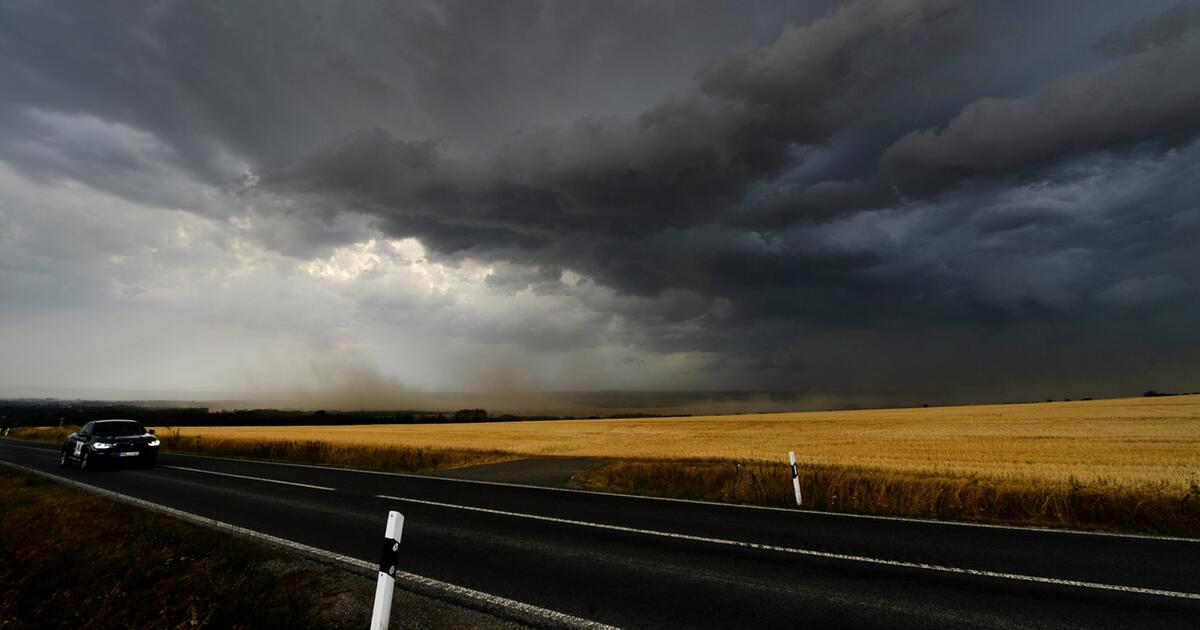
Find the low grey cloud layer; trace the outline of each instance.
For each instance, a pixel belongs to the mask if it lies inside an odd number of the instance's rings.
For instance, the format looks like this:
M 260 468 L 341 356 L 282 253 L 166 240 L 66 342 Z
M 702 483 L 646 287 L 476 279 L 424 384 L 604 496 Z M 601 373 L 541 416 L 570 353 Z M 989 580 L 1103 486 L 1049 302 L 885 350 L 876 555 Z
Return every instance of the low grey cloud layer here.
M 901 190 L 908 193 L 931 193 L 956 181 L 981 174 L 1021 172 L 1082 153 L 1139 144 L 1156 145 L 1164 148 L 1191 142 L 1200 130 L 1200 83 L 1194 80 L 1195 69 L 1200 62 L 1200 38 L 1182 37 L 1139 53 L 1114 68 L 1069 76 L 1056 81 L 1032 98 L 983 98 L 967 106 L 941 129 L 909 133 L 886 151 L 883 158 L 886 169 Z
M 1200 261 L 1200 4 L 965 2 L 950 0 L 724 3 L 303 3 L 300 8 L 261 3 L 104 5 L 11 1 L 0 4 L 0 107 L 0 160 L 6 188 L 0 213 L 0 314 L 15 332 L 0 341 L 12 347 L 52 335 L 51 322 L 81 324 L 87 311 L 148 321 L 177 315 L 174 332 L 204 330 L 203 366 L 156 358 L 159 377 L 131 365 L 105 386 L 234 389 L 220 374 L 290 373 L 262 390 L 317 380 L 327 369 L 279 370 L 282 364 L 362 362 L 379 380 L 432 389 L 543 388 L 793 389 L 863 403 L 1058 397 L 1197 388 Z M 51 374 L 70 352 L 53 352 L 33 374 Z M 100 361 L 105 345 L 81 339 L 78 346 Z M 0 372 L 0 385 L 21 383 L 30 373 Z M 86 381 L 81 367 L 62 383 Z

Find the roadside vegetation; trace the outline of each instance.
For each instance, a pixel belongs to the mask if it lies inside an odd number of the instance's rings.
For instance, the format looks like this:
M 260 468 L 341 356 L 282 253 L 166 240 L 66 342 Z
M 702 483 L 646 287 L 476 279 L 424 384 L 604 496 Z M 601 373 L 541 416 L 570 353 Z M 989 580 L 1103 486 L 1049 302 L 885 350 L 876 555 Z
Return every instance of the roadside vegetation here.
M 344 571 L 272 547 L 87 493 L 5 466 L 0 468 L 0 629 L 65 628 L 96 629 L 119 628 L 366 628 L 370 624 L 376 577 Z M 466 627 L 505 630 L 523 627 L 479 612 L 399 589 L 395 590 L 390 627 L 401 629 L 454 629 Z
M 366 579 L 288 556 L 269 548 L 50 482 L 0 465 L 0 628 L 133 628 L 364 627 L 369 624 L 371 585 Z
M 313 439 L 297 440 L 229 438 L 199 434 L 183 434 L 180 429 L 160 428 L 157 434 L 165 450 L 229 457 L 257 459 L 396 472 L 419 472 L 503 462 L 521 458 L 518 454 L 496 450 L 480 450 L 414 447 L 399 445 L 344 444 Z M 18 427 L 11 432 L 11 437 L 57 443 L 63 443 L 78 427 L 71 426 L 62 428 L 34 427 Z
M 479 465 L 519 459 L 519 455 L 498 450 L 477 450 L 457 448 L 436 448 L 395 445 L 344 444 L 314 439 L 296 440 L 228 438 L 201 434 L 182 434 L 177 430 L 167 430 L 160 433 L 163 446 L 170 450 L 223 456 L 273 460 L 290 462 L 397 472 L 417 472 Z
M 174 450 L 392 471 L 428 471 L 539 456 L 597 457 L 598 466 L 575 481 L 588 489 L 782 507 L 794 505 L 786 451 L 796 450 L 806 508 L 874 514 L 1200 536 L 1200 395 L 1109 400 L 1001 405 L 649 419 L 445 425 L 302 427 L 193 427 L 161 431 L 165 447 Z M 13 435 L 61 440 L 68 431 L 25 428 Z
M 781 413 L 624 420 L 580 420 L 462 424 L 257 427 L 183 427 L 181 436 L 264 441 L 322 442 L 348 446 L 425 448 L 546 456 L 681 460 L 726 459 L 740 461 L 784 462 L 792 449 L 804 464 L 857 467 L 948 476 L 1087 483 L 1100 482 L 1114 485 L 1169 484 L 1185 490 L 1200 472 L 1200 395 L 1087 401 L 850 411 Z
M 1123 485 L 1096 482 L 1011 479 L 886 470 L 861 467 L 806 464 L 798 467 L 805 508 L 827 511 L 1132 532 L 1200 537 L 1200 483 L 1181 488 L 1170 483 Z M 698 461 L 612 461 L 593 469 L 578 480 L 582 487 L 594 490 L 700 500 L 782 507 L 796 506 L 787 464 L 725 460 Z

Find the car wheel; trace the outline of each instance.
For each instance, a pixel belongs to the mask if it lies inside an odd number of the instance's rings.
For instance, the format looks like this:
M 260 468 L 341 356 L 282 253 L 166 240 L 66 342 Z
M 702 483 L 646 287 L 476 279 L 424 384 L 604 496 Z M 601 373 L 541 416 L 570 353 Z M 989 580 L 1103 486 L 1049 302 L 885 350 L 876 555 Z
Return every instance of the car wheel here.
M 155 464 L 156 457 L 152 456 L 144 459 L 140 464 L 140 468 L 148 469 L 152 468 Z
M 82 457 L 80 461 L 80 470 L 84 472 L 90 472 L 94 470 L 95 466 L 91 459 L 90 455 L 88 451 L 84 450 Z
M 68 449 L 64 448 L 61 453 L 59 463 L 59 468 L 66 468 L 70 466 L 70 461 L 68 453 Z

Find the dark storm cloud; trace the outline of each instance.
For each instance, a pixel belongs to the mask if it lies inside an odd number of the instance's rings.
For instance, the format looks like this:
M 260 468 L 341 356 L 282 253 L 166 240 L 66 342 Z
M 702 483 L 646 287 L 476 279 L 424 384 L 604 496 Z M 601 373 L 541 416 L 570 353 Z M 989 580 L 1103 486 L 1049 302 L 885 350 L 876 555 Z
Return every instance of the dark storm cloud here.
M 883 154 L 884 167 L 902 191 L 909 194 L 928 194 L 959 180 L 981 174 L 1021 172 L 1072 155 L 1138 143 L 1159 143 L 1169 146 L 1192 140 L 1200 130 L 1200 82 L 1194 79 L 1200 63 L 1200 37 L 1191 37 L 1134 56 L 1111 69 L 1061 78 L 1035 97 L 1010 99 L 984 98 L 969 105 L 941 129 L 909 133 Z
M 118 5 L 54 1 L 42 3 L 6 2 L 0 26 L 0 76 L 7 89 L 0 106 L 15 125 L 33 109 L 69 114 L 84 113 L 150 133 L 169 146 L 195 175 L 221 184 L 234 175 L 222 161 L 229 152 L 258 162 L 288 159 L 328 138 L 361 127 L 364 121 L 407 131 L 423 131 L 406 90 L 406 68 L 390 61 L 404 52 L 390 35 L 406 20 L 428 19 L 418 11 L 381 13 L 360 2 L 338 7 L 314 4 L 301 8 L 270 3 L 122 3 Z M 363 36 L 351 42 L 342 39 L 346 30 Z
M 129 2 L 114 4 L 52 0 L 41 2 L 7 0 L 0 8 L 0 79 L 6 87 L 0 105 L 3 123 L 20 128 L 29 109 L 87 114 L 149 132 L 168 144 L 196 175 L 222 182 L 230 176 L 221 162 L 224 152 L 247 157 L 256 165 L 288 161 L 332 139 L 369 126 L 408 137 L 443 137 L 455 146 L 477 149 L 524 128 L 569 120 L 585 102 L 595 112 L 625 113 L 645 106 L 636 95 L 686 83 L 696 65 L 753 36 L 753 19 L 767 19 L 772 38 L 778 22 L 816 9 L 764 2 L 757 16 L 739 10 L 738 3 L 551 3 L 523 0 L 501 3 L 449 2 L 226 2 L 192 3 Z
M 320 254 L 338 240 L 362 235 L 334 220 L 343 202 L 256 199 L 206 200 L 194 184 L 210 184 L 229 192 L 241 189 L 245 171 L 289 162 L 332 140 L 363 128 L 378 128 L 400 138 L 437 138 L 448 152 L 469 153 L 521 131 L 572 119 L 581 113 L 636 113 L 675 86 L 686 86 L 697 68 L 735 45 L 759 37 L 774 38 L 788 19 L 806 19 L 822 6 L 764 2 L 748 13 L 737 3 L 475 3 L 307 2 L 297 5 L 263 2 L 97 4 L 59 1 L 29 3 L 13 0 L 0 6 L 0 159 L 31 178 L 75 180 L 147 204 L 184 208 L 222 218 L 247 202 L 256 204 L 260 237 L 275 249 L 297 256 Z M 454 249 L 466 250 L 476 237 L 507 237 L 523 243 L 530 237 L 482 227 L 456 237 L 458 226 L 396 217 L 396 232 L 414 221 Z M 521 213 L 522 188 L 490 192 L 490 199 Z
M 535 269 L 519 268 L 503 268 L 495 270 L 485 276 L 484 281 L 488 286 L 507 291 L 519 290 L 531 287 L 538 293 L 557 293 L 562 291 L 564 287 L 561 281 L 562 269 L 549 266 L 544 266 Z
M 912 97 L 911 85 L 953 70 L 952 62 L 979 52 L 973 40 L 990 36 L 973 9 L 954 2 L 850 2 L 817 19 L 785 28 L 772 44 L 742 49 L 702 69 L 695 88 L 678 92 L 635 118 L 597 117 L 523 133 L 484 158 L 449 157 L 434 143 L 400 139 L 382 130 L 358 132 L 287 168 L 263 173 L 266 187 L 299 195 L 331 195 L 378 219 L 385 232 L 420 238 L 436 255 L 505 261 L 552 275 L 569 268 L 636 300 L 606 305 L 637 330 L 620 341 L 663 352 L 703 350 L 728 356 L 711 369 L 784 374 L 819 363 L 822 351 L 786 340 L 877 329 L 869 348 L 847 350 L 864 357 L 902 347 L 905 334 L 943 342 L 940 329 L 991 331 L 994 336 L 1038 321 L 1053 329 L 1077 322 L 1076 341 L 1174 299 L 1195 310 L 1195 273 L 1179 271 L 1197 258 L 1181 243 L 1156 237 L 1164 221 L 1186 208 L 1195 187 L 1173 193 L 1170 173 L 1185 172 L 1191 143 L 1200 127 L 1197 40 L 1175 33 L 1105 64 L 1064 70 L 1030 96 L 965 99 L 956 106 L 927 107 Z M 1128 188 L 1119 196 L 1093 199 L 1083 190 L 1119 173 Z M 536 271 L 490 279 L 506 290 L 541 284 Z M 937 128 L 906 133 L 903 120 L 920 122 L 939 110 L 953 116 Z
M 565 128 L 547 128 L 524 133 L 484 159 L 447 158 L 434 143 L 396 139 L 382 129 L 356 133 L 289 168 L 264 174 L 263 185 L 279 190 L 340 194 L 379 218 L 384 229 L 398 236 L 416 236 L 437 252 L 574 268 L 631 294 L 652 295 L 671 287 L 694 289 L 714 296 L 749 289 L 825 286 L 849 270 L 872 263 L 871 254 L 773 251 L 770 244 L 732 242 L 725 233 L 696 248 L 697 229 L 733 218 L 729 211 L 743 202 L 750 184 L 779 175 L 794 159 L 792 147 L 824 144 L 861 115 L 878 107 L 878 97 L 901 80 L 918 76 L 963 44 L 969 28 L 958 2 L 939 1 L 854 3 L 804 25 L 787 27 L 773 44 L 741 51 L 701 72 L 698 89 L 682 91 L 635 118 L 584 118 Z M 826 182 L 767 197 L 773 215 L 824 216 L 838 209 L 831 201 L 864 208 L 885 201 L 885 189 L 874 181 Z
M 451 266 L 470 260 L 493 268 L 480 282 L 500 300 L 527 293 L 575 302 L 519 322 L 449 318 L 464 337 L 545 354 L 612 345 L 644 353 L 694 354 L 692 366 L 713 386 L 850 387 L 924 391 L 945 379 L 999 392 L 1011 383 L 1071 382 L 1064 369 L 1112 388 L 1138 371 L 1182 379 L 1199 343 L 1196 332 L 1200 161 L 1200 6 L 1162 2 L 960 2 L 953 0 L 854 0 L 829 4 L 781 1 L 756 3 L 460 2 L 277 5 L 269 2 L 185 4 L 3 3 L 0 36 L 0 160 L 37 181 L 76 180 L 136 201 L 251 222 L 255 239 L 270 249 L 306 259 L 373 236 L 416 237 L 434 261 Z M 367 310 L 387 310 L 388 300 L 376 295 Z
M 1168 45 L 1188 35 L 1190 31 L 1200 28 L 1200 7 L 1177 6 L 1151 19 L 1138 22 L 1134 24 L 1117 28 L 1095 42 L 1094 49 L 1111 54 L 1131 54 L 1144 52 L 1150 48 Z

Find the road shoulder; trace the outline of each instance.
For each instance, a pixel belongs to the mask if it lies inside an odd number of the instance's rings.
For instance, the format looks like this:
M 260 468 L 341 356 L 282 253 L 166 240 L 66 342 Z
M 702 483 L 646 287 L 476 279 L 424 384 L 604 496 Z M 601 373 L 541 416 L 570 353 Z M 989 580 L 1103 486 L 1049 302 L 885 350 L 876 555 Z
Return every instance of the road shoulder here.
M 68 485 L 48 477 L 9 466 L 0 466 L 0 496 L 5 507 L 0 545 L 0 626 L 16 628 L 92 624 L 109 615 L 114 622 L 135 627 L 171 627 L 194 625 L 258 627 L 357 628 L 369 626 L 375 581 L 372 574 L 310 557 L 296 551 L 220 531 Z M 391 622 L 392 628 L 520 628 L 525 626 L 430 596 L 396 589 Z

